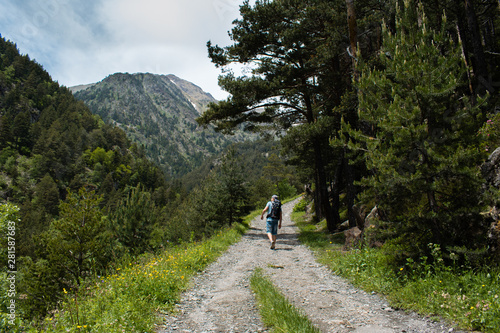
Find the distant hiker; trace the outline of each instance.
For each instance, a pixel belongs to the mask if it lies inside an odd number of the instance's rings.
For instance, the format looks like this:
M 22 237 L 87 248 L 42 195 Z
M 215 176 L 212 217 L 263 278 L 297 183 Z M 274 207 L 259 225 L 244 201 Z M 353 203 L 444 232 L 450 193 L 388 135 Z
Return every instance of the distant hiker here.
M 267 223 L 266 228 L 268 237 L 271 243 L 271 249 L 275 249 L 276 240 L 277 236 L 278 229 L 281 229 L 282 219 L 282 215 L 281 204 L 279 200 L 277 195 L 273 195 L 271 199 L 263 210 L 261 216 L 261 221 L 265 213 L 267 212 Z

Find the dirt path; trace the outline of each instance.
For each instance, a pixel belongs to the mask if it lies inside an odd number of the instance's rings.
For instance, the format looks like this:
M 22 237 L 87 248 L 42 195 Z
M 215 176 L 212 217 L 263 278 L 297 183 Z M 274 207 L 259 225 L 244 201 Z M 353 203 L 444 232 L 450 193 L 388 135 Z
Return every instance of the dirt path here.
M 165 324 L 156 332 L 268 332 L 260 320 L 254 297 L 249 286 L 249 278 L 256 267 L 261 267 L 288 299 L 305 312 L 313 323 L 323 332 L 364 332 L 368 333 L 405 332 L 457 332 L 442 324 L 429 321 L 414 314 L 409 314 L 391 309 L 385 300 L 355 288 L 344 280 L 334 275 L 325 267 L 316 262 L 311 251 L 299 243 L 297 238 L 298 230 L 290 219 L 290 213 L 296 201 L 283 205 L 283 226 L 278 235 L 276 250 L 270 250 L 269 243 L 265 234 L 265 221 L 261 221 L 259 217 L 253 220 L 251 228 L 238 243 L 230 247 L 228 251 L 192 281 L 192 288 L 184 293 L 176 315 L 165 317 Z

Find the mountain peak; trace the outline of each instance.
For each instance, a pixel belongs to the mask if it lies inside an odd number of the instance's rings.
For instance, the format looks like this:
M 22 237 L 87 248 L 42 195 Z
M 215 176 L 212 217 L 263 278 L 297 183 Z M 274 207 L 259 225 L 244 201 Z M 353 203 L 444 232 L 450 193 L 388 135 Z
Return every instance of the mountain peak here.
M 136 73 L 132 74 L 125 72 L 118 72 L 108 76 L 104 79 L 97 83 L 83 84 L 69 87 L 70 91 L 74 94 L 92 87 L 97 84 L 109 80 L 117 79 L 118 77 L 125 78 L 134 78 L 142 80 L 146 79 L 149 80 L 160 80 L 164 82 L 168 82 L 175 85 L 198 113 L 198 114 L 202 114 L 205 110 L 209 103 L 217 101 L 211 94 L 204 91 L 198 86 L 173 74 Z
M 203 128 L 195 121 L 206 108 L 208 103 L 217 101 L 210 95 L 206 93 L 199 87 L 174 75 L 160 75 L 148 73 L 115 73 L 97 83 L 75 92 L 75 97 L 83 101 L 94 114 L 98 114 L 104 121 L 122 128 L 133 141 L 138 143 L 144 147 L 147 155 L 162 168 L 167 176 L 174 178 L 181 176 L 199 165 L 209 156 L 220 153 L 227 145 L 233 142 L 244 140 L 246 136 L 225 137 L 211 128 Z

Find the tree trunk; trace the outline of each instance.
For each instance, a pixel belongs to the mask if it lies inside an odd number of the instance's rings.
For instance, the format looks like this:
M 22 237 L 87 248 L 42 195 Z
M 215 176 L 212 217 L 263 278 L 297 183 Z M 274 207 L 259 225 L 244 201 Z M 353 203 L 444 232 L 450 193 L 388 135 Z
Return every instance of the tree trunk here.
M 356 190 L 354 184 L 354 173 L 353 166 L 349 164 L 349 160 L 346 156 L 348 155 L 347 148 L 345 148 L 344 155 L 344 164 L 346 180 L 346 202 L 348 213 L 349 227 L 352 228 L 357 226 L 357 221 L 356 216 L 353 209 L 356 195 Z
M 474 93 L 471 75 L 468 62 L 466 49 L 465 48 L 465 42 L 463 41 L 462 30 L 458 22 L 456 25 L 457 30 L 458 38 L 460 42 L 462 54 L 462 57 L 466 67 L 467 79 L 468 77 L 469 90 L 472 96 Z
M 76 282 L 79 287 L 80 285 L 80 281 L 82 277 L 83 273 L 83 257 L 81 252 L 79 252 L 77 262 L 77 273 Z
M 465 0 L 465 12 L 467 19 L 468 26 L 474 54 L 473 61 L 473 68 L 475 76 L 478 80 L 486 89 L 491 90 L 491 85 L 487 82 L 488 74 L 486 60 L 483 47 L 481 40 L 482 40 L 478 23 L 472 0 Z
M 347 10 L 347 17 L 349 33 L 350 44 L 350 48 L 351 54 L 353 58 L 352 63 L 353 61 L 353 69 L 355 72 L 356 65 L 357 43 L 357 24 L 354 5 L 354 0 L 346 0 Z
M 336 169 L 334 178 L 331 192 L 332 204 L 332 208 L 334 216 L 334 221 L 336 220 L 338 222 L 327 225 L 328 229 L 331 233 L 335 232 L 337 228 L 341 221 L 340 220 L 339 212 L 340 208 L 340 190 L 342 186 L 343 166 L 343 156 L 340 156 L 338 160 L 338 164 Z
M 435 192 L 433 191 L 429 191 L 427 192 L 428 202 L 429 206 L 431 211 L 433 212 L 437 212 L 438 208 L 438 205 L 435 196 Z
M 346 179 L 346 203 L 348 211 L 348 215 L 349 225 L 351 228 L 356 226 L 357 224 L 356 218 L 353 209 L 355 197 L 354 176 L 353 167 L 349 163 L 347 148 L 344 148 L 342 155 L 342 162 Z M 357 52 L 357 24 L 354 4 L 354 0 L 346 0 L 348 25 L 349 29 L 349 36 L 351 50 L 355 56 Z M 356 69 L 357 59 L 353 58 L 352 64 L 353 68 L 353 77 L 357 80 L 358 75 Z
M 328 229 L 330 230 L 330 227 L 338 225 L 340 219 L 336 217 L 330 204 L 325 171 L 323 159 L 321 151 L 321 144 L 319 139 L 315 139 L 313 143 L 314 147 L 315 163 L 315 167 L 317 175 L 317 181 L 316 188 L 320 201 L 322 212 L 327 222 Z
M 316 186 L 314 192 L 314 204 L 315 214 L 318 221 L 319 221 L 323 218 L 322 201 L 319 188 L 319 182 L 318 172 L 315 167 L 314 177 L 315 175 L 315 181 L 314 179 Z

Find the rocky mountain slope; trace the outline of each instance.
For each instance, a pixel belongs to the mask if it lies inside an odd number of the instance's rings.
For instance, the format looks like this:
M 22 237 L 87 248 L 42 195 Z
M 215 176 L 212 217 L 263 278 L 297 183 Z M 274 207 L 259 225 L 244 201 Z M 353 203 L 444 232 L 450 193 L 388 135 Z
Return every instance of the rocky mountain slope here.
M 164 171 L 169 178 L 176 178 L 183 175 L 199 165 L 208 156 L 220 153 L 225 147 L 233 142 L 246 140 L 247 136 L 241 134 L 231 137 L 226 137 L 209 128 L 205 129 L 198 126 L 195 120 L 204 110 L 210 102 L 216 101 L 211 95 L 205 92 L 199 87 L 174 75 L 165 75 L 116 73 L 95 84 L 84 86 L 73 87 L 74 96 L 83 101 L 93 113 L 102 117 L 105 122 L 120 126 L 133 141 L 144 146 L 147 156 L 158 164 Z

